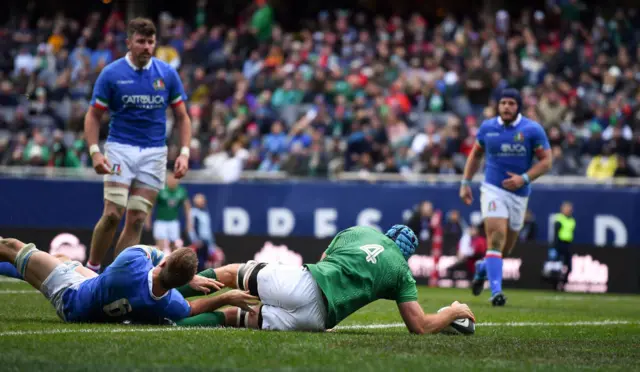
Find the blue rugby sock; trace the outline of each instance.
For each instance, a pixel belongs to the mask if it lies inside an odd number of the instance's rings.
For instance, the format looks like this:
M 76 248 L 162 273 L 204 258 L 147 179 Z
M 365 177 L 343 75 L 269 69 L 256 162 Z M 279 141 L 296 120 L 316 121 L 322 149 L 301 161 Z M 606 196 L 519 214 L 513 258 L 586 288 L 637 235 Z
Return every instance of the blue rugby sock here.
M 8 262 L 0 262 L 0 276 L 5 276 L 23 280 L 23 278 L 13 264 L 12 264 Z
M 475 267 L 476 271 L 474 277 L 474 279 L 486 279 L 487 273 L 486 265 L 486 261 L 484 259 L 476 262 Z
M 486 269 L 491 290 L 491 294 L 494 295 L 497 293 L 502 292 L 502 285 L 503 265 L 502 252 L 494 250 L 489 250 L 486 254 L 485 259 Z

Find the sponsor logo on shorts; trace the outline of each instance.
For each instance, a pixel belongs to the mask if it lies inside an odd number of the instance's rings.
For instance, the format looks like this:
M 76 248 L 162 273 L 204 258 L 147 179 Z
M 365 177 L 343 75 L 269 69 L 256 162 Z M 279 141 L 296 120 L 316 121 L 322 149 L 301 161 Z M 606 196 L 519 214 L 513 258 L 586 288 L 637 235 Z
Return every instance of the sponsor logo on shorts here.
M 496 201 L 490 201 L 488 205 L 488 210 L 489 212 L 493 212 L 497 210 L 497 205 Z
M 121 168 L 120 164 L 113 164 L 111 172 L 113 173 L 111 174 L 120 175 L 121 173 Z

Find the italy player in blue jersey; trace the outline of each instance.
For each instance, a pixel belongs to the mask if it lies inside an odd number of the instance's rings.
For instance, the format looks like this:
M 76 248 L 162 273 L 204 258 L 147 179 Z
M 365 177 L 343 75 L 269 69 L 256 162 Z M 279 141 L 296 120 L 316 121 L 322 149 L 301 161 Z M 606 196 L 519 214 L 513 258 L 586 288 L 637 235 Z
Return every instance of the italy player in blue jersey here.
M 236 290 L 188 302 L 176 288 L 187 285 L 199 295 L 221 288 L 222 283 L 196 274 L 197 260 L 195 252 L 188 248 L 182 248 L 165 257 L 159 250 L 148 246 L 136 246 L 125 249 L 104 272 L 99 275 L 76 262 L 64 261 L 38 249 L 32 244 L 27 244 L 15 239 L 0 239 L 0 261 L 12 263 L 24 280 L 43 293 L 51 302 L 61 319 L 68 322 L 98 322 L 105 323 L 126 321 L 145 324 L 160 324 L 168 320 L 174 322 L 211 312 L 225 305 L 240 306 L 249 311 L 256 298 L 244 292 Z
M 166 109 L 172 107 L 180 137 L 181 151 L 175 162 L 175 178 L 182 178 L 188 170 L 189 146 L 191 138 L 191 124 L 185 105 L 186 96 L 179 75 L 175 69 L 162 61 L 152 57 L 156 42 L 156 28 L 151 20 L 140 18 L 129 21 L 127 42 L 128 54 L 106 66 L 99 75 L 93 89 L 91 104 L 85 118 L 84 129 L 95 172 L 105 175 L 103 213 L 94 230 L 87 267 L 99 272 L 102 260 L 112 241 L 120 221 L 126 212 L 125 225 L 115 247 L 116 255 L 125 248 L 139 243 L 143 225 L 155 202 L 158 192 L 164 188 L 167 164 L 166 127 Z M 98 145 L 100 121 L 105 111 L 110 111 L 109 133 L 105 146 L 105 155 L 101 153 Z
M 484 260 L 480 260 L 476 265 L 476 273 L 472 283 L 473 294 L 478 295 L 482 292 L 485 281 L 488 277 L 491 293 L 490 301 L 495 306 L 504 306 L 507 300 L 502 291 L 502 260 L 503 252 L 509 253 L 514 247 L 523 224 L 529 196 L 531 192 L 531 182 L 550 170 L 552 163 L 552 157 L 548 139 L 542 125 L 521 115 L 522 101 L 519 93 L 516 89 L 508 88 L 502 91 L 498 107 L 499 116 L 482 122 L 477 134 L 477 140 L 467 160 L 460 189 L 460 197 L 469 206 L 473 200 L 470 184 L 472 178 L 480 166 L 483 154 L 486 158 L 485 171 L 485 179 L 481 187 L 481 207 L 488 243 L 488 249 Z

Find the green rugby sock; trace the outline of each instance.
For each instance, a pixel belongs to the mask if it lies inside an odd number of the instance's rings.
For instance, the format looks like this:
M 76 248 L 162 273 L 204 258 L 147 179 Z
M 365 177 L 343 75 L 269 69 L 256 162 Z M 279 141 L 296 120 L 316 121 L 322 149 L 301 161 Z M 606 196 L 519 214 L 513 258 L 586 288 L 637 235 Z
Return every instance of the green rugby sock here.
M 178 292 L 182 294 L 185 298 L 205 295 L 205 293 L 195 290 L 188 285 L 190 284 L 187 284 L 178 288 L 177 287 Z M 214 269 L 210 268 L 196 274 L 197 275 L 216 280 L 217 278 Z M 214 289 L 210 293 L 216 292 Z
M 183 319 L 177 322 L 176 321 L 177 326 L 182 327 L 216 327 L 225 325 L 225 316 L 223 312 L 217 311 L 213 312 L 205 313 Z

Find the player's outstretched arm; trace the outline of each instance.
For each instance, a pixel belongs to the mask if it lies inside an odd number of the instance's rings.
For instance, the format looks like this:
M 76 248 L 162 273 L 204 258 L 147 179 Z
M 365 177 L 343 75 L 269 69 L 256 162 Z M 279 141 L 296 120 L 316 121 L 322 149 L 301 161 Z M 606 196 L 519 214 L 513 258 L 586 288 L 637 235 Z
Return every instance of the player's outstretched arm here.
M 251 312 L 255 311 L 250 307 L 256 304 L 260 300 L 256 297 L 249 294 L 248 291 L 235 290 L 231 290 L 223 294 L 206 298 L 197 299 L 197 300 L 188 302 L 191 308 L 190 316 L 194 316 L 200 314 L 208 312 L 212 312 L 224 306 L 234 306 L 239 307 L 247 311 Z
M 422 308 L 417 301 L 398 303 L 398 307 L 405 324 L 410 332 L 416 334 L 433 334 L 438 333 L 449 325 L 455 320 L 461 318 L 472 318 L 475 322 L 475 317 L 467 305 L 461 304 L 456 301 L 448 308 L 436 314 L 425 314 Z

